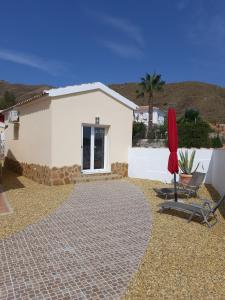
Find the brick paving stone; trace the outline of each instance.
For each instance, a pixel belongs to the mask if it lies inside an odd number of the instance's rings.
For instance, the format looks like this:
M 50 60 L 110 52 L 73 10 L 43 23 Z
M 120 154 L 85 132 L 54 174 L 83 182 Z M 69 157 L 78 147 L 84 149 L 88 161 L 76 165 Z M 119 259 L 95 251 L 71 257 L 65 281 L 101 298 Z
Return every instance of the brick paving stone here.
M 137 269 L 140 259 L 143 255 L 150 237 L 151 217 L 149 206 L 142 192 L 135 186 L 125 181 L 115 181 L 83 183 L 77 185 L 67 201 L 46 218 L 35 224 L 29 225 L 26 229 L 0 241 L 0 300 L 7 299 L 52 299 L 119 299 L 124 292 L 133 274 Z
M 0 187 L 0 217 L 1 215 L 5 215 L 13 212 L 12 211 L 12 210 L 8 202 L 7 197 L 1 186 Z

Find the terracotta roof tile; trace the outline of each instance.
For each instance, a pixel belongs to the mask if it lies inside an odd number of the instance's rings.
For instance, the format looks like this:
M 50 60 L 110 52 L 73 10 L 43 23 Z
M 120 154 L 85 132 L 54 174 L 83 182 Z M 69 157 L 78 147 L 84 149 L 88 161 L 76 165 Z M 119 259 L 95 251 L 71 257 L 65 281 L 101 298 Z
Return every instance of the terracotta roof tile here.
M 26 104 L 30 102 L 32 102 L 44 96 L 49 95 L 45 92 L 42 92 L 42 93 L 35 95 L 27 99 L 19 100 L 16 101 L 18 102 L 14 105 L 1 111 L 3 113 L 16 107 L 20 106 L 24 104 Z

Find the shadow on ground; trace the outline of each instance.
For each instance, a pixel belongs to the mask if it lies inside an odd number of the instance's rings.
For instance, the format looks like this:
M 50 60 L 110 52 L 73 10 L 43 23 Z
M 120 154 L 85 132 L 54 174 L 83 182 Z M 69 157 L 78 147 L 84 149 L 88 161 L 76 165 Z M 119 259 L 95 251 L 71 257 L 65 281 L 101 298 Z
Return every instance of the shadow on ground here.
M 205 186 L 213 201 L 217 202 L 219 201 L 221 197 L 219 193 L 217 192 L 213 186 L 209 184 L 205 184 Z M 222 217 L 225 219 L 225 202 L 219 207 L 219 211 Z
M 4 168 L 3 167 L 2 178 L 2 184 L 4 191 L 8 191 L 13 189 L 17 189 L 24 188 L 24 186 L 18 178 L 21 176 L 17 174 L 16 173 Z

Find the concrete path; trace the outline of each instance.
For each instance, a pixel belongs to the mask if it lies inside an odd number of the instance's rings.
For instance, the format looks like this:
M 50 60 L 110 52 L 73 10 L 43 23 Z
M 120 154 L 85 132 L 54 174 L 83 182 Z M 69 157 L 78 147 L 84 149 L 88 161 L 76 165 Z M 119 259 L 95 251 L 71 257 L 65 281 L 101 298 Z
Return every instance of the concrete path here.
M 151 217 L 149 207 L 141 191 L 136 187 L 125 181 L 107 181 L 90 183 L 77 184 L 74 191 L 67 201 L 52 214 L 38 223 L 29 226 L 24 230 L 6 239 L 0 241 L 0 299 L 15 299 L 19 300 L 32 299 L 118 299 L 124 292 L 143 255 L 149 239 L 151 223 Z

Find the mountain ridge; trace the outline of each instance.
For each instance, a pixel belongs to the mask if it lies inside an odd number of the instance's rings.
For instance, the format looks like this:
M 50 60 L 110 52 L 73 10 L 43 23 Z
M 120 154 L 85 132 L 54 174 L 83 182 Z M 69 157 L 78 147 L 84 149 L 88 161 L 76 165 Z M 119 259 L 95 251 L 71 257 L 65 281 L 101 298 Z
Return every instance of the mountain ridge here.
M 166 84 L 162 92 L 155 92 L 153 103 L 156 106 L 165 111 L 171 106 L 176 109 L 178 117 L 182 115 L 187 108 L 195 108 L 199 110 L 202 118 L 212 123 L 225 123 L 225 88 L 213 84 L 195 81 L 183 81 L 185 82 L 170 83 Z M 26 99 L 41 93 L 43 90 L 52 88 L 52 86 L 43 84 L 37 85 L 32 85 L 16 83 L 11 83 L 4 80 L 0 80 L 0 99 L 4 94 L 7 91 L 13 92 L 17 101 Z M 132 82 L 124 83 L 108 84 L 109 87 L 118 92 L 125 97 L 136 103 L 138 105 L 147 105 L 147 101 L 142 97 L 137 98 L 137 94 L 136 92 L 140 87 L 138 83 Z

